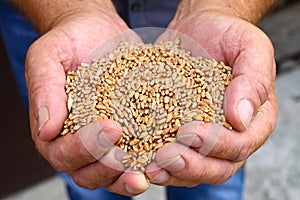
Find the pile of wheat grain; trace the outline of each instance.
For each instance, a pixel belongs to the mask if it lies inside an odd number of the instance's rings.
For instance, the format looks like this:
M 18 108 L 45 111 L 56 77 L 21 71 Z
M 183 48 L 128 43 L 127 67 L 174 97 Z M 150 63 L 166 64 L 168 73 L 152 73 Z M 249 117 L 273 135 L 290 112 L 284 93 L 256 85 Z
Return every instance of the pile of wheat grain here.
M 226 121 L 222 107 L 225 90 L 232 80 L 232 68 L 216 61 L 192 56 L 190 52 L 180 48 L 179 39 L 169 42 L 161 42 L 157 44 L 141 44 L 122 42 L 116 50 L 103 58 L 94 60 L 92 64 L 83 64 L 75 71 L 67 72 L 66 91 L 68 98 L 67 104 L 69 115 L 65 122 L 61 134 L 74 133 L 83 126 L 98 119 L 111 119 L 119 122 L 123 130 L 123 135 L 117 144 L 129 154 L 123 158 L 123 162 L 126 167 L 130 167 L 134 170 L 144 171 L 147 164 L 154 160 L 156 152 L 164 143 L 175 141 L 177 129 L 185 123 L 195 120 L 205 122 L 219 123 L 230 129 L 232 128 Z

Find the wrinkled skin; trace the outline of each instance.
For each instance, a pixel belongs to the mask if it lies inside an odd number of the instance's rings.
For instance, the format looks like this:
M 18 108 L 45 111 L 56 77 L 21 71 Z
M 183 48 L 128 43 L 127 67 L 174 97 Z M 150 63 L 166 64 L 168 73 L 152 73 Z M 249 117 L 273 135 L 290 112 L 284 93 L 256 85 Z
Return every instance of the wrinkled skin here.
M 93 125 L 86 131 L 80 131 L 74 134 L 63 137 L 57 137 L 67 116 L 66 102 L 67 98 L 64 87 L 65 83 L 65 72 L 75 69 L 79 64 L 85 60 L 94 48 L 112 36 L 129 30 L 127 26 L 123 21 L 116 13 L 105 10 L 93 12 L 93 10 L 84 10 L 80 13 L 72 14 L 59 21 L 56 26 L 36 41 L 30 48 L 27 55 L 26 64 L 26 78 L 29 94 L 30 122 L 32 133 L 32 137 L 38 150 L 55 169 L 61 172 L 67 172 L 74 180 L 79 185 L 86 188 L 93 189 L 100 187 L 104 187 L 114 192 L 125 195 L 135 195 L 146 190 L 149 185 L 143 173 L 130 173 L 122 169 L 120 155 L 124 152 L 112 145 L 121 137 L 122 133 L 119 127 L 115 122 L 107 120 L 100 121 L 98 126 Z M 103 147 L 96 144 L 94 150 L 85 148 L 84 142 L 96 141 L 102 138 L 106 138 L 110 143 L 104 143 Z M 139 40 L 138 37 L 129 31 L 123 35 L 131 40 Z M 118 44 L 109 45 L 112 49 L 105 49 L 102 51 L 111 51 Z M 111 163 L 110 167 L 97 160 Z M 93 156 L 90 151 L 96 151 L 98 157 Z
M 150 165 L 147 169 L 147 175 L 152 183 L 163 185 L 178 185 L 193 186 L 200 183 L 206 183 L 219 184 L 231 177 L 243 164 L 246 158 L 262 145 L 274 128 L 277 114 L 277 108 L 275 96 L 275 65 L 272 45 L 266 36 L 254 26 L 242 20 L 216 12 L 193 13 L 180 19 L 176 19 L 170 24 L 170 28 L 181 31 L 197 40 L 207 49 L 210 55 L 218 60 L 222 60 L 234 67 L 233 73 L 234 79 L 226 93 L 225 111 L 228 119 L 236 131 L 229 131 L 225 129 L 218 133 L 218 139 L 216 143 L 210 144 L 205 140 L 207 128 L 195 123 L 191 123 L 180 130 L 178 137 L 178 142 L 166 145 L 157 153 L 157 162 Z M 122 151 L 113 145 L 120 137 L 122 133 L 118 125 L 112 121 L 100 121 L 96 127 L 92 126 L 84 131 L 62 137 L 57 137 L 67 116 L 66 102 L 67 98 L 64 88 L 66 71 L 74 70 L 90 54 L 91 50 L 111 36 L 128 30 L 127 26 L 114 12 L 106 11 L 83 10 L 79 13 L 67 15 L 30 47 L 26 61 L 26 77 L 29 95 L 30 121 L 32 136 L 38 150 L 56 170 L 68 173 L 78 185 L 91 189 L 103 187 L 113 192 L 130 196 L 136 195 L 146 190 L 150 184 L 143 174 L 124 171 L 121 164 Z M 253 118 L 250 123 L 241 121 L 237 113 L 237 102 L 242 99 L 248 99 L 253 107 Z M 213 147 L 206 157 L 200 157 L 201 147 L 206 145 Z M 90 141 L 100 141 L 104 138 L 109 142 L 105 144 Z M 86 149 L 85 143 L 91 142 L 92 149 Z M 105 161 L 111 163 L 110 167 L 102 163 Z M 260 106 L 261 113 L 254 115 Z M 131 39 L 137 37 L 130 32 Z
M 260 147 L 266 140 L 275 128 L 277 117 L 277 104 L 275 94 L 275 68 L 274 51 L 271 43 L 265 34 L 255 26 L 245 21 L 230 15 L 217 11 L 202 11 L 204 12 L 190 13 L 186 16 L 175 18 L 168 27 L 186 34 L 201 44 L 211 57 L 224 62 L 228 65 L 233 67 L 233 75 L 234 79 L 226 90 L 224 107 L 226 116 L 228 120 L 232 125 L 234 129 L 233 131 L 218 126 L 202 125 L 196 122 L 189 123 L 181 128 L 177 135 L 177 142 L 165 145 L 157 153 L 157 162 L 149 165 L 147 174 L 151 182 L 162 185 L 189 186 L 194 186 L 201 183 L 220 184 L 229 179 L 236 171 L 242 167 L 246 159 Z M 243 116 L 246 116 L 243 121 L 239 116 L 238 108 L 248 108 Z M 160 38 L 174 38 L 174 35 L 167 33 Z M 247 102 L 239 107 L 239 102 L 244 99 L 249 100 L 241 102 Z

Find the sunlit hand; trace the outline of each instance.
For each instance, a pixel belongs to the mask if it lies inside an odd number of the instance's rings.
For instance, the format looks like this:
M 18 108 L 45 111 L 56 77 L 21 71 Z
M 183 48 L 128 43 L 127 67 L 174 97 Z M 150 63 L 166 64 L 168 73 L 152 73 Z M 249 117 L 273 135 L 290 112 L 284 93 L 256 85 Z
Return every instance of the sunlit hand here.
M 162 185 L 189 186 L 194 186 L 201 183 L 218 184 L 225 182 L 243 165 L 246 159 L 264 143 L 275 127 L 277 116 L 277 106 L 275 94 L 275 64 L 273 47 L 267 36 L 255 26 L 221 9 L 205 9 L 187 13 L 183 12 L 178 13 L 168 27 L 185 34 L 197 41 L 208 53 L 212 57 L 219 61 L 223 61 L 228 65 L 233 67 L 233 80 L 226 91 L 224 107 L 227 119 L 233 127 L 232 131 L 216 125 L 204 125 L 194 122 L 184 125 L 177 134 L 177 142 L 165 145 L 158 152 L 156 158 L 157 162 L 147 167 L 147 174 L 151 182 Z M 161 38 L 173 39 L 177 36 L 169 35 L 167 31 Z M 194 54 L 193 49 L 191 45 L 190 49 Z
M 64 89 L 66 78 L 65 73 L 71 70 L 75 70 L 78 65 L 86 59 L 93 49 L 109 38 L 124 31 L 128 31 L 127 36 L 132 40 L 136 37 L 128 28 L 124 21 L 117 15 L 116 11 L 109 8 L 102 7 L 90 1 L 84 8 L 77 12 L 66 14 L 56 22 L 53 28 L 36 41 L 30 48 L 27 55 L 26 64 L 26 77 L 29 95 L 30 117 L 30 122 L 32 133 L 32 137 L 38 150 L 55 169 L 61 172 L 67 172 L 79 186 L 91 189 L 102 187 L 114 192 L 125 195 L 135 195 L 142 192 L 147 189 L 149 184 L 142 173 L 130 173 L 124 170 L 121 160 L 124 152 L 113 144 L 121 137 L 122 132 L 117 124 L 112 121 L 103 121 L 95 122 L 80 130 L 76 133 L 62 137 L 58 137 L 68 113 L 66 106 L 67 97 Z M 117 47 L 118 42 L 109 45 L 105 45 L 98 56 L 100 57 Z

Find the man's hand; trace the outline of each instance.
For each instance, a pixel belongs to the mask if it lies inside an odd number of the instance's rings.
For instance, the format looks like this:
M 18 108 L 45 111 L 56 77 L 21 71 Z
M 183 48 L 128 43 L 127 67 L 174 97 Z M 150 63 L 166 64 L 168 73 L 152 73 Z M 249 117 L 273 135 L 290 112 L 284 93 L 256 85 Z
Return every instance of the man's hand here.
M 124 21 L 120 19 L 110 1 L 87 1 L 82 4 L 83 1 L 58 1 L 59 5 L 73 5 L 76 9 L 72 10 L 69 6 L 65 13 L 55 17 L 57 13 L 46 9 L 55 9 L 55 1 L 48 1 L 48 7 L 44 7 L 44 13 L 41 9 L 47 1 L 36 1 L 31 12 L 36 12 L 29 15 L 34 23 L 44 34 L 29 49 L 26 60 L 26 78 L 28 89 L 30 113 L 30 123 L 33 139 L 38 150 L 55 169 L 61 172 L 67 172 L 79 186 L 91 189 L 102 187 L 114 192 L 125 195 L 136 195 L 146 190 L 150 186 L 143 173 L 132 173 L 124 170 L 122 163 L 122 150 L 113 145 L 121 136 L 122 132 L 117 124 L 112 121 L 103 121 L 95 122 L 83 128 L 74 134 L 62 137 L 58 137 L 68 113 L 66 105 L 67 97 L 65 91 L 66 72 L 75 69 L 85 60 L 94 48 L 111 37 L 126 31 L 125 37 L 132 39 L 137 38 L 128 28 Z M 103 56 L 103 52 L 113 50 L 118 43 L 104 46 L 112 49 L 103 49 L 98 56 Z M 60 7 L 56 12 L 60 12 L 64 9 Z M 77 2 L 80 2 L 80 6 L 74 6 Z M 43 16 L 47 12 L 50 16 Z M 45 18 L 45 25 L 41 20 Z M 23 8 L 24 12 L 29 9 Z
M 228 65 L 233 67 L 233 80 L 226 90 L 224 106 L 226 117 L 235 130 L 231 131 L 216 125 L 205 125 L 195 122 L 184 125 L 177 134 L 177 142 L 165 145 L 158 152 L 156 158 L 157 162 L 150 165 L 146 170 L 151 182 L 162 185 L 193 186 L 201 183 L 220 184 L 227 180 L 242 166 L 246 159 L 264 143 L 275 127 L 277 116 L 277 106 L 275 94 L 275 64 L 273 47 L 267 36 L 255 26 L 241 18 L 232 11 L 228 12 L 227 8 L 216 5 L 207 7 L 203 5 L 196 10 L 197 5 L 192 5 L 183 1 L 179 10 L 170 24 L 169 28 L 183 33 L 197 41 L 208 53 L 211 57 L 224 62 Z M 196 4 L 202 1 L 190 1 Z M 215 3 L 224 1 L 211 1 Z

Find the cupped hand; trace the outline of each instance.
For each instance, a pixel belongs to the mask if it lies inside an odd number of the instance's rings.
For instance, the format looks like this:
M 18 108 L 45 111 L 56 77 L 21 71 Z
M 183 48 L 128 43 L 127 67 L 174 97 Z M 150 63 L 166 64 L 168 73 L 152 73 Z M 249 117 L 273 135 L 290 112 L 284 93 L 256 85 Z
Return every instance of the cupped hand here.
M 233 127 L 232 131 L 217 125 L 208 124 L 204 125 L 196 122 L 192 122 L 181 127 L 177 135 L 177 141 L 163 146 L 157 153 L 156 162 L 148 166 L 147 175 L 151 182 L 162 185 L 193 186 L 201 183 L 220 184 L 229 179 L 244 163 L 246 159 L 264 143 L 275 128 L 277 117 L 277 104 L 275 94 L 275 68 L 274 51 L 271 43 L 267 36 L 255 26 L 221 9 L 205 9 L 187 13 L 181 12 L 175 16 L 168 28 L 172 29 L 185 34 L 199 43 L 208 53 L 210 57 L 233 67 L 233 80 L 226 90 L 224 108 L 227 120 Z M 175 39 L 176 33 L 169 34 L 167 30 L 161 38 Z M 197 55 L 197 48 L 190 46 L 192 53 Z
M 148 182 L 143 174 L 139 173 L 132 173 L 124 170 L 121 163 L 123 151 L 113 144 L 121 137 L 122 132 L 117 124 L 112 121 L 103 121 L 95 122 L 80 130 L 76 133 L 62 137 L 58 137 L 68 113 L 66 105 L 67 97 L 65 91 L 66 72 L 73 70 L 82 62 L 86 60 L 93 49 L 106 40 L 116 35 L 128 31 L 123 36 L 132 40 L 139 39 L 128 28 L 124 21 L 121 20 L 114 9 L 102 7 L 90 1 L 84 8 L 77 12 L 71 13 L 67 13 L 53 24 L 53 28 L 38 39 L 29 49 L 26 60 L 26 78 L 29 96 L 30 120 L 33 141 L 34 141 L 38 150 L 55 169 L 62 172 L 67 172 L 74 180 L 78 185 L 86 188 L 93 189 L 100 187 L 104 187 L 111 191 L 125 195 L 135 195 L 142 192 L 148 188 Z M 123 38 L 116 37 L 111 44 L 102 46 L 102 50 L 98 48 L 100 57 L 117 47 L 118 43 L 125 38 Z

